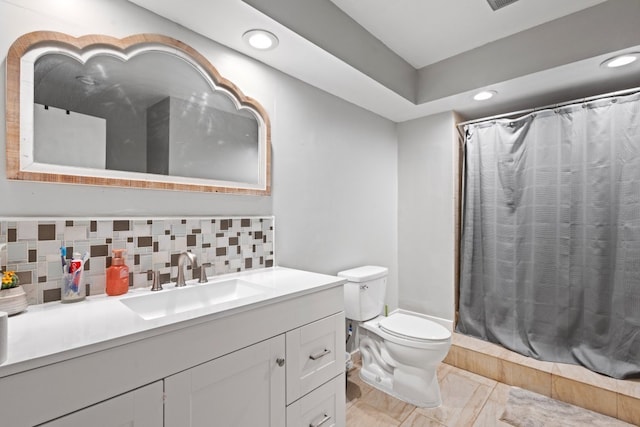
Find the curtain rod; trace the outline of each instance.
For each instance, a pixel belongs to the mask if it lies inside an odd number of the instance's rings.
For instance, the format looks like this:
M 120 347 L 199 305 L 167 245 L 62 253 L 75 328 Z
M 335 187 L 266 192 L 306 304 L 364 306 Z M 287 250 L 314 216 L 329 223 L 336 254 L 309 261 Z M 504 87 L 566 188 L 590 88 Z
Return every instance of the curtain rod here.
M 630 94 L 636 92 L 640 92 L 640 87 L 611 92 L 607 93 L 584 98 L 580 98 L 560 103 L 545 105 L 547 106 L 538 107 L 491 116 L 467 121 L 457 124 L 457 127 L 460 127 L 471 124 L 515 116 L 521 116 L 542 110 L 557 108 L 573 104 L 588 102 L 604 98 Z

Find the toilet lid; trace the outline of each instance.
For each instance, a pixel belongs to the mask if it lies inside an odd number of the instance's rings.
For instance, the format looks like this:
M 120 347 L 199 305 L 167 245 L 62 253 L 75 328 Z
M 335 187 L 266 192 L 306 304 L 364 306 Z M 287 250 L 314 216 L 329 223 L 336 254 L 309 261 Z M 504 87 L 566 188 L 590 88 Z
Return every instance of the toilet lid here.
M 379 321 L 379 325 L 381 329 L 391 334 L 415 340 L 428 340 L 432 341 L 449 339 L 451 336 L 451 332 L 441 325 L 427 319 L 401 313 L 395 313 Z

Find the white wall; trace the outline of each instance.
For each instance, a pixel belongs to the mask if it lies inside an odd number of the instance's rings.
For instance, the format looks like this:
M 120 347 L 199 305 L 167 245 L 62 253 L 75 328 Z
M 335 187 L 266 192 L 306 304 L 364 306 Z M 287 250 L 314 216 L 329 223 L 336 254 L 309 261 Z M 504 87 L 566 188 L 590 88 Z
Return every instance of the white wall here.
M 273 139 L 280 142 L 274 149 L 274 181 L 273 198 L 276 217 L 278 257 L 280 261 L 302 269 L 317 270 L 323 265 L 336 266 L 337 271 L 367 264 L 387 266 L 390 270 L 386 301 L 392 308 L 397 306 L 397 148 L 395 126 L 353 105 L 335 102 L 333 96 L 318 91 L 305 84 L 298 82 L 295 90 L 280 90 L 278 96 L 278 115 L 274 125 Z M 331 126 L 318 126 L 303 132 L 299 127 L 288 125 L 284 121 L 294 123 L 327 123 Z M 298 108 L 306 99 L 313 99 L 313 108 Z M 298 244 L 285 244 L 282 240 Z
M 123 0 L 67 0 L 63 1 L 35 0 L 16 1 L 0 0 L 0 51 L 3 57 L 0 80 L 5 81 L 6 52 L 13 41 L 24 33 L 37 30 L 61 31 L 77 36 L 96 33 L 120 37 L 147 32 L 167 35 L 189 44 L 209 59 L 223 76 L 230 79 L 247 95 L 261 101 L 272 121 L 273 176 L 271 197 L 244 196 L 33 183 L 6 180 L 5 160 L 0 162 L 0 216 L 80 216 L 197 215 L 276 215 L 277 264 L 330 273 L 365 263 L 385 264 L 391 269 L 389 303 L 395 305 L 397 290 L 397 168 L 395 124 L 389 121 L 316 89 Z M 6 150 L 4 125 L 0 131 L 0 153 Z M 5 116 L 5 105 L 3 101 L 0 105 L 0 115 Z M 0 88 L 0 98 L 5 99 L 4 84 Z
M 450 320 L 454 319 L 454 232 L 455 220 L 454 197 L 454 181 L 456 174 L 455 161 L 457 154 L 454 113 L 443 113 L 398 124 L 398 148 L 399 192 L 398 197 L 399 281 L 401 285 L 399 292 L 399 307 Z

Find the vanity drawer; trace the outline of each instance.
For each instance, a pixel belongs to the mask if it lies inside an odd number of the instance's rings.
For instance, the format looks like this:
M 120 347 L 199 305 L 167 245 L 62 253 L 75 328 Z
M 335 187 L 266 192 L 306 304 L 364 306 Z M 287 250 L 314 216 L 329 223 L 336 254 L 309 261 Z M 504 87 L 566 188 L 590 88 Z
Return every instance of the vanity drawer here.
M 344 427 L 346 423 L 345 416 L 345 373 L 343 373 L 287 407 L 287 427 Z
M 345 368 L 344 316 L 341 312 L 286 333 L 287 385 L 287 404 L 291 403 L 343 372 Z

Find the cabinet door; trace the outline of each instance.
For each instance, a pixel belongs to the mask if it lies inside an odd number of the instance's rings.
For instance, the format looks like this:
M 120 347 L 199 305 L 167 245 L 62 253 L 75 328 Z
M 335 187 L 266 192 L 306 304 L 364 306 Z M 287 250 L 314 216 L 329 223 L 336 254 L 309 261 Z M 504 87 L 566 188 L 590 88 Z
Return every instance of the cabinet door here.
M 339 313 L 301 327 L 286 333 L 287 361 L 287 405 L 338 375 L 345 370 L 344 313 Z
M 282 427 L 285 423 L 285 373 L 284 362 L 284 336 L 278 336 L 195 367 L 165 379 L 165 427 L 199 427 L 203 426 L 246 427 Z
M 113 398 L 41 425 L 45 427 L 136 427 L 157 427 L 163 425 L 163 385 L 161 380 L 149 385 Z
M 319 387 L 287 407 L 287 427 L 345 427 L 346 423 L 345 416 L 345 389 L 346 385 L 344 372 L 327 383 Z

